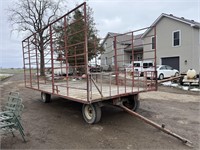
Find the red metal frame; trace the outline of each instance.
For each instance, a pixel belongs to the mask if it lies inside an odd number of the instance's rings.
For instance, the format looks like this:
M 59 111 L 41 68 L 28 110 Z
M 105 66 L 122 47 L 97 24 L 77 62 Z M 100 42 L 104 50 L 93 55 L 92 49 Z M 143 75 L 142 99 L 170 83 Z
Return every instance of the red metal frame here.
M 110 38 L 114 41 L 113 50 L 106 54 L 106 51 L 100 55 L 107 55 L 109 60 L 114 59 L 113 71 L 109 72 L 99 71 L 101 72 L 92 72 L 90 67 L 88 67 L 90 61 L 87 55 L 98 51 L 95 43 L 99 40 L 94 39 L 94 48 L 93 52 L 89 51 L 88 43 L 90 39 L 88 39 L 87 24 L 86 3 L 83 3 L 53 22 L 43 29 L 49 41 L 47 41 L 44 49 L 45 73 L 45 77 L 40 76 L 40 59 L 41 57 L 38 46 L 39 43 L 37 39 L 39 33 L 35 33 L 22 41 L 23 54 L 24 72 L 25 87 L 47 93 L 56 95 L 64 98 L 69 99 L 83 103 L 90 103 L 131 95 L 137 94 L 141 92 L 151 91 L 157 89 L 157 80 L 148 80 L 144 76 L 142 79 L 138 76 L 135 75 L 134 65 L 132 68 L 132 76 L 126 71 L 126 67 L 120 64 L 130 61 L 125 59 L 126 53 L 121 45 L 129 46 L 130 48 L 129 52 L 133 62 L 134 62 L 134 57 L 138 52 L 136 50 L 137 46 L 147 46 L 153 44 L 150 42 L 146 44 L 142 43 L 138 45 L 134 42 L 138 40 L 144 40 L 141 36 L 137 38 L 137 34 L 142 31 L 145 31 L 150 28 L 153 30 L 153 34 L 148 37 L 156 36 L 156 31 L 155 27 L 151 27 L 116 35 Z M 83 17 L 73 22 L 67 19 L 69 17 L 77 10 L 83 11 Z M 156 49 L 147 51 L 153 53 L 153 58 L 145 58 L 154 61 L 154 71 L 151 71 L 152 76 L 156 76 Z M 80 22 L 84 24 L 82 28 L 77 31 L 70 33 L 67 32 L 70 27 L 73 27 Z M 70 43 L 70 39 L 80 34 L 83 34 L 84 39 L 77 40 L 76 42 Z M 96 56 L 93 61 L 95 66 L 99 66 Z M 63 45 L 57 43 L 63 40 Z M 59 30 L 55 28 L 56 25 L 60 27 Z M 112 52 L 113 56 L 108 57 Z M 70 74 L 70 69 L 74 72 Z M 82 78 L 83 74 L 86 78 Z M 145 53 L 144 51 L 138 53 Z

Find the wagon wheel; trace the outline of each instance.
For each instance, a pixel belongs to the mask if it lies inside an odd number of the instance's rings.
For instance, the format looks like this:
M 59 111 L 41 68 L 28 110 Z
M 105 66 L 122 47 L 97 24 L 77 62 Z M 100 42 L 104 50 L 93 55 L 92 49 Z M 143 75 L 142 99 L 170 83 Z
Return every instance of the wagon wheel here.
M 126 100 L 123 101 L 123 105 L 128 108 L 134 111 L 137 111 L 140 105 L 140 101 L 138 99 L 138 95 L 133 95 L 135 96 L 130 96 L 124 99 Z
M 45 103 L 49 103 L 51 100 L 51 95 L 47 93 L 41 92 L 41 100 Z
M 100 121 L 101 117 L 101 110 L 100 106 L 96 103 L 92 104 L 83 104 L 82 108 L 82 112 L 84 120 L 88 123 L 91 124 L 98 123 Z

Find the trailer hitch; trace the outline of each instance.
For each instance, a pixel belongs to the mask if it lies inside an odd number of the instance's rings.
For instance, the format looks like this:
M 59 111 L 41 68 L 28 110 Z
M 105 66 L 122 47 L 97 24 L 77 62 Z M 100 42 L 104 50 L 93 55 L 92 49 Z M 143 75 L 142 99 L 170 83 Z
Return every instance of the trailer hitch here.
M 194 147 L 192 145 L 192 142 L 187 139 L 182 137 L 179 135 L 175 133 L 174 133 L 168 129 L 166 129 L 164 124 L 160 125 L 156 123 L 141 115 L 129 109 L 122 104 L 119 104 L 118 106 L 123 109 L 130 114 L 140 119 L 150 125 L 160 130 L 165 133 L 167 133 L 167 134 L 172 136 L 178 139 L 184 143 L 186 145 L 190 147 Z

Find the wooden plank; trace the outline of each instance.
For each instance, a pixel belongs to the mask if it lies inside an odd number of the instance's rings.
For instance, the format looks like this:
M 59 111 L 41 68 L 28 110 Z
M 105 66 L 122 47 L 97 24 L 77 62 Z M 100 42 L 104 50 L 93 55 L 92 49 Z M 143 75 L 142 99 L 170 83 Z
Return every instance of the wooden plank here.
M 162 83 L 175 80 L 179 79 L 183 76 L 179 76 L 175 77 L 171 77 L 166 79 L 160 80 L 158 80 L 158 83 Z
M 113 84 L 110 85 L 109 83 L 102 83 L 102 95 L 101 95 L 96 87 L 97 86 L 101 87 L 99 86 L 97 82 L 95 86 L 93 83 L 91 88 L 92 90 L 92 97 L 91 101 L 93 101 L 101 99 L 109 98 L 110 96 L 115 96 L 123 94 L 128 93 L 139 92 L 147 90 L 143 87 L 133 87 L 133 88 L 130 86 L 119 85 L 119 94 L 118 93 L 118 89 L 117 85 Z M 69 86 L 69 92 L 67 95 L 67 90 L 66 81 L 54 83 L 56 84 L 58 91 L 54 93 L 59 96 L 68 97 L 73 99 L 77 99 L 80 101 L 87 102 L 87 98 L 86 81 L 84 80 L 78 80 L 74 81 L 69 81 L 68 86 Z M 47 82 L 46 84 L 40 84 L 40 89 L 38 89 L 38 88 L 37 84 L 32 84 L 32 87 L 36 89 L 40 90 L 45 91 L 49 93 L 52 93 L 52 84 Z M 70 88 L 71 87 L 77 87 L 75 88 Z M 126 87 L 126 91 L 125 89 Z M 110 90 L 111 88 L 111 91 Z M 111 92 L 111 95 L 110 94 Z

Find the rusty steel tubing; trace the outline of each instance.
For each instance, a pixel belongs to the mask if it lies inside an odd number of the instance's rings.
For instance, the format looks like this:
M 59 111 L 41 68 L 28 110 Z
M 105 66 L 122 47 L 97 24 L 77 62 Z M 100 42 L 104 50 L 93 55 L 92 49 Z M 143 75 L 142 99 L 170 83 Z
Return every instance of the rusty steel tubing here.
M 30 85 L 32 88 L 32 75 L 31 66 L 31 62 L 30 55 L 31 57 L 30 52 L 30 39 L 28 37 L 28 51 L 29 63 L 28 62 L 29 66 L 30 80 Z
M 168 129 L 166 129 L 164 124 L 160 125 L 156 123 L 141 115 L 129 109 L 121 104 L 121 105 L 118 106 L 120 107 L 133 116 L 134 116 L 140 119 L 150 125 L 160 130 L 165 133 L 167 133 L 167 134 L 172 136 L 178 139 L 184 143 L 185 144 L 190 144 L 187 146 L 191 146 L 192 142 L 185 138 L 184 138 L 177 134 L 173 132 Z
M 69 86 L 68 88 L 69 84 L 68 82 L 69 82 L 68 74 L 69 72 L 68 73 L 69 69 L 69 68 L 68 64 L 69 66 L 68 58 L 68 53 L 67 42 L 67 38 L 68 38 L 66 33 L 67 27 L 67 20 L 65 15 L 64 20 L 64 40 L 65 54 L 66 68 L 66 84 L 67 88 L 66 93 L 67 91 L 67 97 L 69 94 Z
M 117 94 L 119 94 L 119 76 L 118 78 L 119 74 L 118 67 L 117 54 L 117 38 L 115 35 L 114 40 L 114 44 L 113 42 L 114 50 L 114 57 L 115 71 L 115 79 L 117 87 Z
M 135 73 L 134 68 L 134 45 L 133 41 L 134 37 L 134 33 L 132 31 L 131 36 L 132 41 L 131 39 L 132 43 L 131 42 L 132 48 L 131 46 L 132 50 L 131 54 L 132 58 L 131 62 L 132 66 L 131 65 L 132 69 L 132 74 L 133 72 L 132 77 L 132 91 L 133 93 L 134 81 L 134 71 Z M 133 64 L 132 65 L 132 63 L 133 63 Z
M 85 1 L 84 3 L 80 5 L 80 7 L 83 6 L 84 8 L 84 24 L 85 22 L 84 26 L 85 30 L 84 37 L 84 43 L 85 41 L 84 46 L 84 52 L 85 56 L 84 57 L 85 61 L 84 59 L 85 63 L 85 73 L 87 78 L 86 79 L 87 83 L 86 87 L 87 85 L 87 102 L 90 102 L 90 94 L 89 96 L 90 92 L 89 94 L 90 90 L 89 92 L 90 84 L 89 86 L 90 82 L 89 80 L 91 80 L 89 73 L 88 62 L 88 43 L 87 45 L 88 41 L 87 36 L 88 33 L 87 26 L 88 28 L 87 23 L 88 23 L 87 20 L 87 10 L 86 12 L 87 8 L 86 3 Z
M 25 84 L 25 88 L 26 86 L 26 73 L 25 68 L 26 70 L 25 65 L 25 52 L 24 41 L 22 42 L 22 46 L 23 52 L 22 50 L 23 54 L 23 63 L 24 75 L 24 79 L 25 83 L 24 81 Z
M 36 56 L 35 54 L 36 58 L 36 62 L 37 76 L 37 82 L 38 90 L 40 88 L 39 85 L 39 77 L 38 64 L 38 56 L 37 49 L 38 51 L 36 44 L 35 46 L 35 50 Z M 37 42 L 36 38 L 36 34 L 34 34 L 34 38 L 35 42 Z
M 156 87 L 155 85 L 156 88 L 156 92 L 158 88 L 157 84 L 158 86 L 157 79 L 157 67 L 156 69 L 157 63 L 157 51 L 156 53 L 157 49 L 156 43 L 158 42 L 156 42 L 157 38 L 156 35 L 157 37 L 156 27 L 153 27 L 154 31 L 154 41 L 155 39 L 154 44 L 155 42 L 154 46 L 155 44 L 154 58 L 154 64 L 155 62 L 154 66 L 156 67 L 154 67 L 156 82 Z
M 51 63 L 52 77 L 52 92 L 54 95 L 54 84 L 55 86 L 54 79 L 54 60 L 53 62 L 54 58 L 53 54 L 54 52 L 53 45 L 52 32 L 52 26 L 51 25 L 49 26 L 50 30 L 50 44 L 51 58 Z

